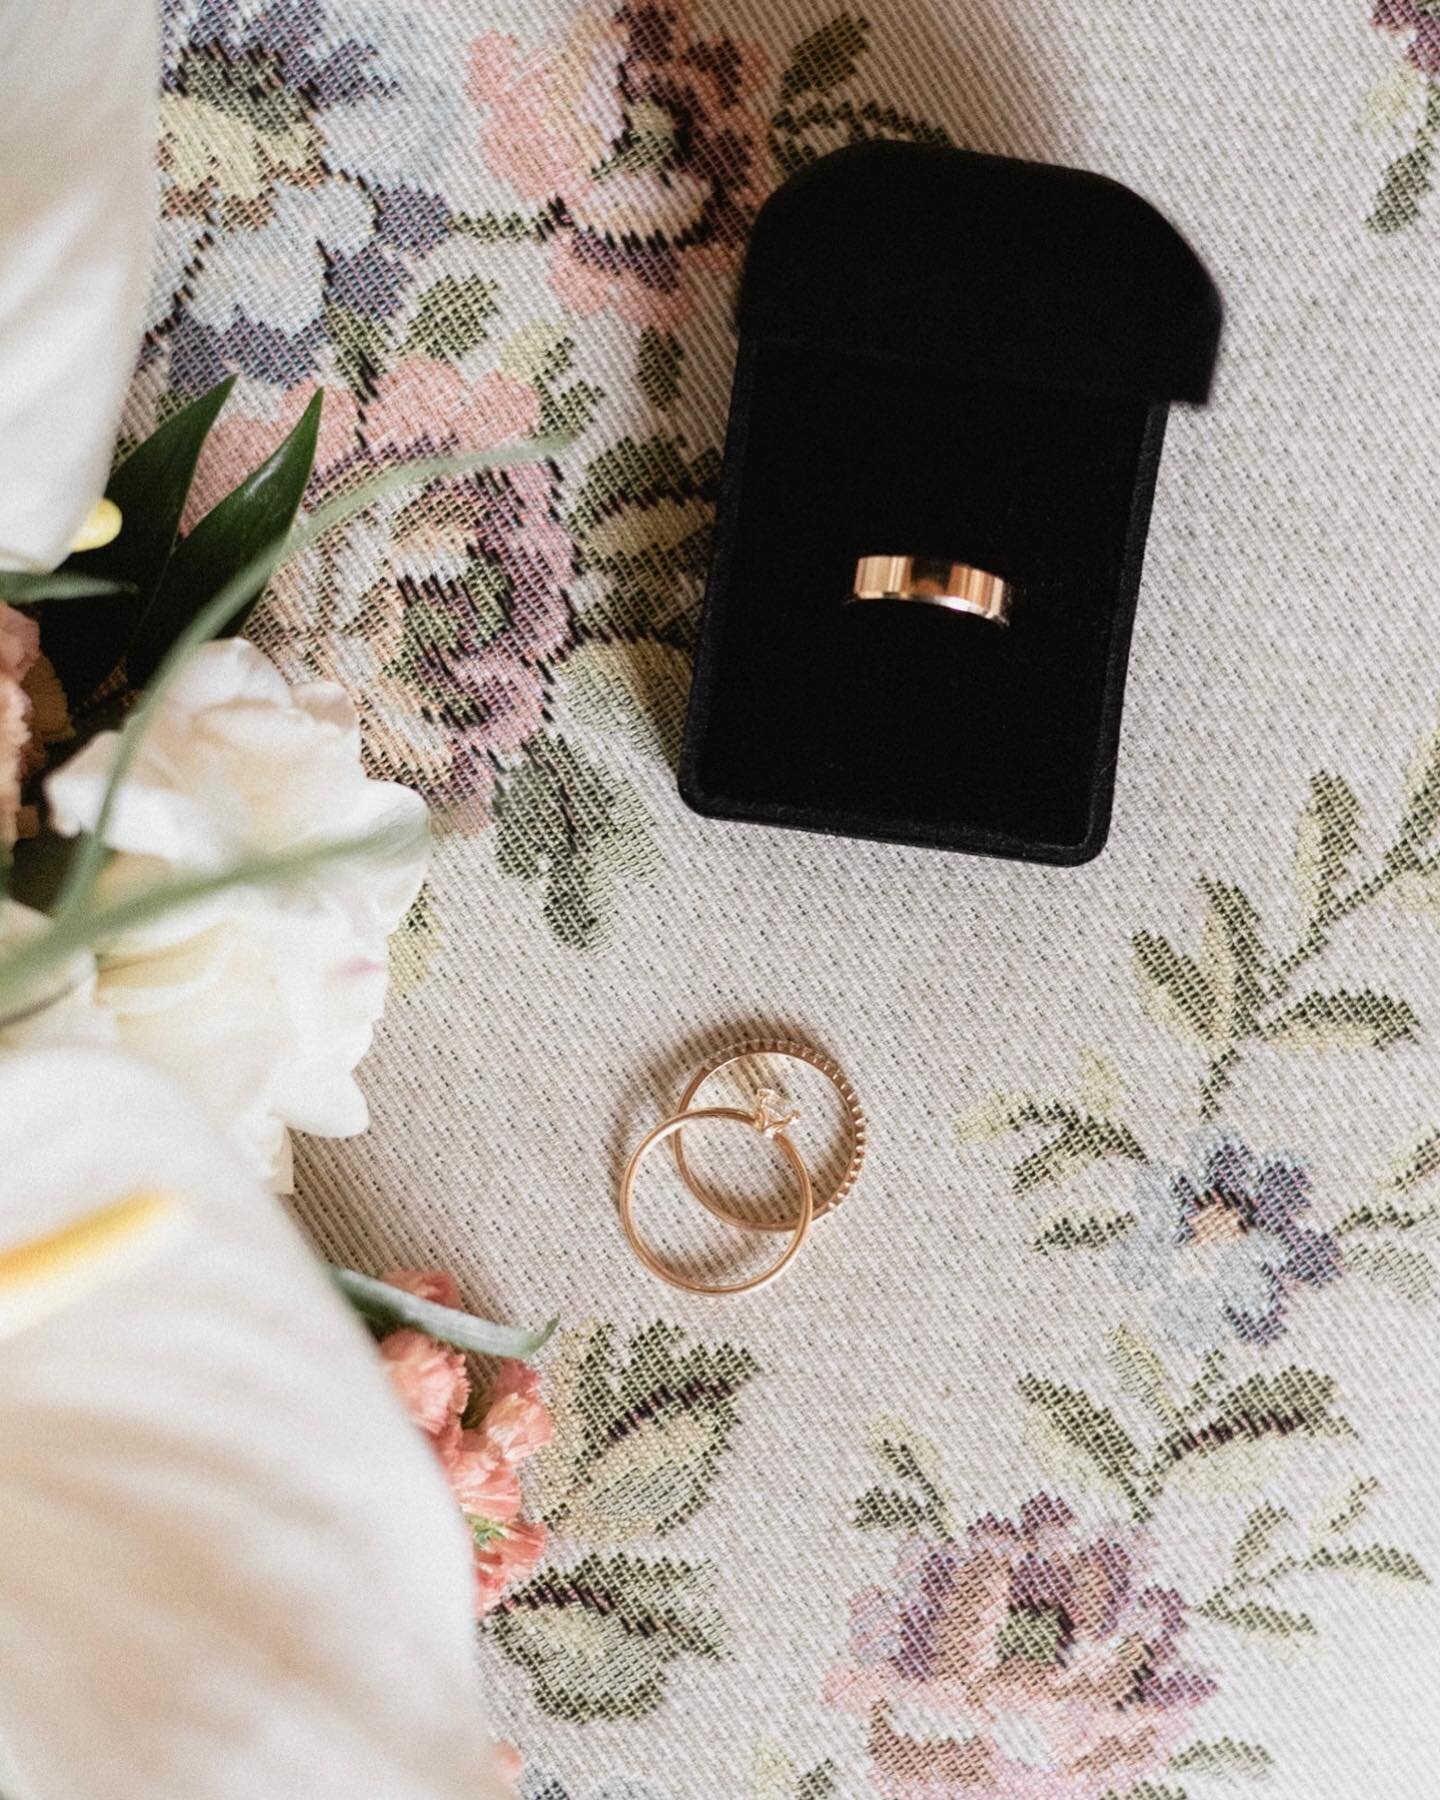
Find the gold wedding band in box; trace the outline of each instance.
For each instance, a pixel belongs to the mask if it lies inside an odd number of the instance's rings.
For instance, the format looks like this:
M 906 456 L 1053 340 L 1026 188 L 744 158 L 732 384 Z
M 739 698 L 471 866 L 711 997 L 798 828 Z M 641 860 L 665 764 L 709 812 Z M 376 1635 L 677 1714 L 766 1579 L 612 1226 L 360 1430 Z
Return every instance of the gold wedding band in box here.
M 814 1221 L 835 1210 L 854 1189 L 866 1156 L 867 1126 L 856 1092 L 835 1061 L 810 1047 L 787 1041 L 751 1040 L 730 1047 L 708 1058 L 694 1074 L 676 1113 L 662 1121 L 638 1144 L 622 1176 L 619 1200 L 620 1220 L 630 1246 L 643 1265 L 660 1279 L 687 1292 L 714 1295 L 743 1293 L 758 1288 L 777 1277 L 797 1256 Z M 717 1218 L 742 1231 L 786 1235 L 780 1256 L 754 1276 L 730 1283 L 704 1284 L 667 1263 L 638 1232 L 634 1217 L 635 1186 L 642 1165 L 650 1152 L 666 1141 L 671 1145 L 676 1166 L 687 1191 Z M 702 1083 L 731 1064 L 760 1056 L 788 1058 L 813 1067 L 835 1087 L 845 1111 L 849 1143 L 848 1163 L 834 1191 L 817 1200 L 810 1172 L 787 1132 L 800 1116 L 772 1088 L 760 1088 L 749 1111 L 739 1107 L 694 1107 Z M 695 1177 L 686 1158 L 682 1135 L 687 1125 L 709 1120 L 734 1121 L 771 1140 L 787 1161 L 794 1176 L 799 1205 L 780 1222 L 759 1222 L 745 1217 L 710 1193 Z

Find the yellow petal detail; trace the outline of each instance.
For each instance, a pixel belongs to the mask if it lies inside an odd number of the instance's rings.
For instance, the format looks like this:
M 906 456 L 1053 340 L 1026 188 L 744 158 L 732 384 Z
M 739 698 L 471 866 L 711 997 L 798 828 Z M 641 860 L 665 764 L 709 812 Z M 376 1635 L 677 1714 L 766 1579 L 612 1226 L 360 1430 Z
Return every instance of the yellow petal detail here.
M 121 529 L 122 517 L 120 510 L 112 500 L 104 498 L 96 501 L 90 510 L 70 546 L 71 553 L 95 550 L 113 541 Z
M 172 1234 L 187 1209 L 178 1197 L 156 1191 L 142 1191 L 95 1209 L 63 1227 L 0 1252 L 0 1340 L 37 1323 L 149 1259 Z

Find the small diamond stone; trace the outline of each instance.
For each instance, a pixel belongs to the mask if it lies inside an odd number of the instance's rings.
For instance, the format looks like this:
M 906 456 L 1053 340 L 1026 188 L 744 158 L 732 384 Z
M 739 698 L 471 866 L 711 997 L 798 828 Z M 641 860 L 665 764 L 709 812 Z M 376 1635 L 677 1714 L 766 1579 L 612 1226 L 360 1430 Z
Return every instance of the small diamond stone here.
M 786 1105 L 781 1095 L 775 1089 L 763 1088 L 756 1092 L 753 1117 L 756 1129 L 767 1137 L 773 1137 L 795 1122 L 800 1116 L 798 1109 Z

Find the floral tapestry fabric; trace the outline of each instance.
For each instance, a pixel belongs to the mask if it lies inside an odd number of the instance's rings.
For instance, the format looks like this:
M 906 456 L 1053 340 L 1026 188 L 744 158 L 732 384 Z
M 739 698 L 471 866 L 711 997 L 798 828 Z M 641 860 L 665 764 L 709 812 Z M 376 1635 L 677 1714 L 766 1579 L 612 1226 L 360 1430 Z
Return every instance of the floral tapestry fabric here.
M 167 0 L 160 152 L 163 226 L 149 330 L 123 429 L 132 439 L 228 373 L 238 380 L 196 480 L 196 512 L 225 494 L 324 391 L 312 503 L 409 458 L 535 437 L 534 463 L 390 492 L 284 570 L 250 629 L 290 682 L 338 682 L 358 710 L 374 775 L 416 787 L 438 812 L 442 842 L 394 962 L 396 1002 L 361 1077 L 375 1124 L 355 1142 L 296 1141 L 296 1207 L 325 1250 L 353 1267 L 448 1266 L 487 1313 L 563 1320 L 539 1367 L 556 1433 L 526 1466 L 527 1569 L 480 1621 L 478 1652 L 528 1800 L 1205 1800 L 1250 1784 L 1280 1800 L 1426 1799 L 1440 1789 L 1435 1240 L 1440 1214 L 1440 680 L 1434 656 L 1435 343 L 1440 336 L 1440 10 L 1420 0 L 1355 0 L 1311 21 L 1172 0 L 829 6 L 822 0 L 440 0 L 422 16 L 392 0 Z M 1085 869 L 1047 870 L 709 823 L 685 812 L 673 783 L 726 414 L 735 284 L 755 210 L 783 177 L 839 144 L 896 136 L 1104 170 L 1154 200 L 1197 245 L 1228 302 L 1227 341 L 1212 406 L 1171 419 L 1142 586 L 1111 844 Z M 772 1290 L 709 1304 L 657 1287 L 629 1256 L 613 1217 L 616 1168 L 708 1052 L 762 1030 L 822 1044 L 855 1080 L 873 1127 L 866 1177 Z

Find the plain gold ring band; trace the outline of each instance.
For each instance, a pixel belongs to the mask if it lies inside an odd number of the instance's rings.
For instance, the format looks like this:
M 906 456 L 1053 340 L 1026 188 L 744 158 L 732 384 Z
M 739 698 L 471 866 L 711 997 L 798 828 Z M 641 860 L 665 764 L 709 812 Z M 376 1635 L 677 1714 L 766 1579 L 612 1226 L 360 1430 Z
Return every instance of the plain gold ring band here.
M 997 574 L 948 559 L 918 556 L 862 556 L 857 561 L 851 597 L 855 601 L 885 600 L 916 601 L 1006 624 L 1012 600 L 1011 584 Z
M 754 1290 L 774 1279 L 788 1266 L 802 1246 L 814 1216 L 814 1192 L 809 1172 L 796 1147 L 767 1109 L 768 1094 L 761 1093 L 753 1113 L 725 1106 L 682 1112 L 663 1121 L 642 1140 L 630 1158 L 621 1181 L 619 1208 L 621 1223 L 631 1249 L 647 1270 L 672 1286 L 695 1294 L 732 1295 Z M 641 1236 L 634 1222 L 634 1189 L 641 1165 L 652 1150 L 690 1125 L 703 1120 L 730 1120 L 742 1123 L 774 1142 L 795 1172 L 800 1190 L 799 1216 L 790 1225 L 791 1236 L 778 1259 L 758 1274 L 734 1283 L 708 1284 L 697 1281 L 664 1261 Z
M 697 1070 L 681 1098 L 678 1110 L 683 1115 L 691 1109 L 703 1084 L 713 1075 L 736 1062 L 762 1056 L 777 1056 L 799 1061 L 821 1072 L 837 1091 L 846 1112 L 850 1141 L 849 1163 L 834 1191 L 814 1204 L 813 1219 L 817 1221 L 838 1207 L 853 1190 L 859 1179 L 868 1147 L 868 1126 L 856 1091 L 837 1063 L 816 1049 L 788 1040 L 756 1040 L 743 1041 L 711 1055 Z M 682 1132 L 676 1131 L 671 1140 L 675 1164 L 688 1191 L 716 1217 L 743 1230 L 776 1233 L 794 1230 L 794 1218 L 771 1223 L 751 1219 L 725 1205 L 702 1186 L 691 1170 L 685 1152 Z

